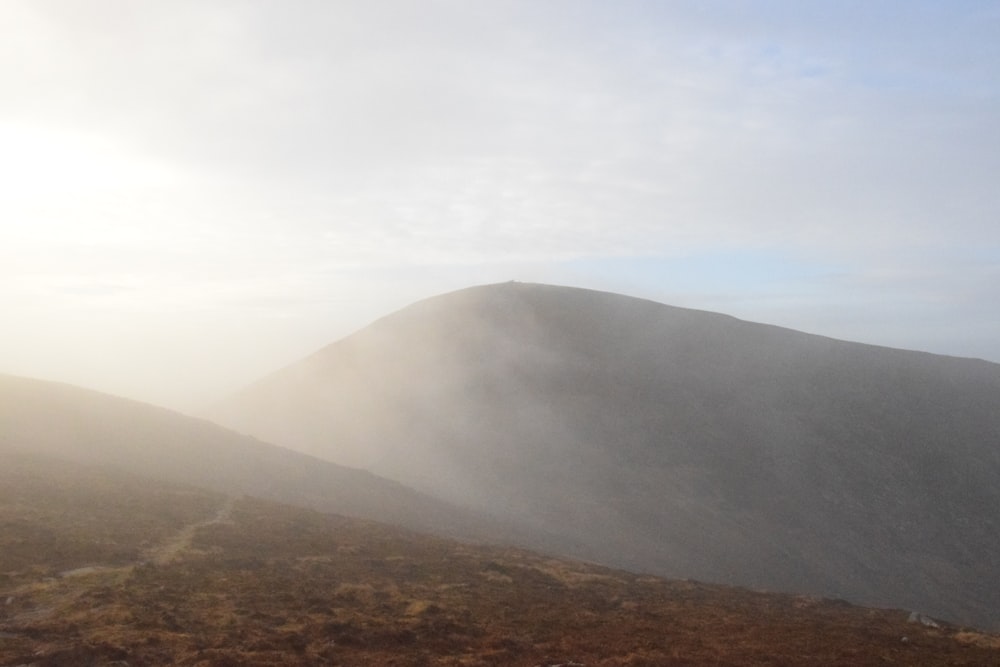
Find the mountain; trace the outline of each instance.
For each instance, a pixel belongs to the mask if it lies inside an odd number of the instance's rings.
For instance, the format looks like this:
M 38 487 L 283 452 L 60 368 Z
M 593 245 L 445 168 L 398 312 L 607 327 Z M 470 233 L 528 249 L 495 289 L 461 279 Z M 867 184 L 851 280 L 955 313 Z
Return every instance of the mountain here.
M 668 581 L 506 548 L 479 546 L 421 535 L 387 525 L 321 513 L 247 497 L 238 498 L 19 451 L 6 457 L 0 469 L 0 664 L 63 667 L 83 665 L 484 665 L 834 665 L 986 665 L 1000 662 L 1000 639 L 898 610 L 864 609 L 836 600 L 762 593 L 689 581 Z
M 991 363 L 853 343 L 613 294 L 544 285 L 509 283 L 467 289 L 418 302 L 266 378 L 215 407 L 208 415 L 227 426 L 322 458 L 365 468 L 466 508 L 485 511 L 548 535 L 563 553 L 633 570 L 783 591 L 800 591 L 849 599 L 868 605 L 905 607 L 988 628 L 1000 622 L 1000 452 L 1000 366 Z
M 205 420 L 189 417 L 172 411 L 63 384 L 0 375 L 0 457 L 9 458 L 27 452 L 81 464 L 101 465 L 152 479 L 192 485 L 228 494 L 246 494 L 443 534 L 474 538 L 524 540 L 516 530 L 365 471 L 345 467 L 240 435 Z

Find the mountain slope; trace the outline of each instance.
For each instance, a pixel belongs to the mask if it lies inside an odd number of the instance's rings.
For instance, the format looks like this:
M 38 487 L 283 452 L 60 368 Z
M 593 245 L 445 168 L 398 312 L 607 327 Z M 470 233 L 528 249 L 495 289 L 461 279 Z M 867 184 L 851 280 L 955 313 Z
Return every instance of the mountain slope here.
M 856 608 L 841 601 L 753 592 L 686 581 L 666 581 L 510 549 L 478 546 L 416 534 L 387 525 L 323 514 L 251 498 L 236 499 L 87 466 L 16 453 L 0 469 L 0 664 L 51 667 L 86 665 L 524 665 L 886 665 L 986 665 L 1000 660 L 1000 639 L 896 611 Z
M 567 553 L 619 566 L 699 579 L 838 596 L 868 604 L 907 607 L 990 628 L 1000 624 L 1000 578 L 1000 529 L 1000 365 L 846 342 L 611 294 L 566 288 L 511 283 L 473 288 L 418 302 L 254 385 L 214 409 L 210 416 L 229 426 L 328 459 L 359 466 L 468 507 L 490 511 L 565 541 Z
M 46 455 L 66 461 L 107 466 L 154 479 L 193 485 L 224 493 L 245 494 L 288 502 L 311 508 L 384 521 L 417 529 L 468 537 L 517 538 L 505 527 L 367 472 L 337 465 L 234 433 L 209 422 L 156 407 L 67 385 L 0 375 L 0 457 L 8 458 L 27 452 Z

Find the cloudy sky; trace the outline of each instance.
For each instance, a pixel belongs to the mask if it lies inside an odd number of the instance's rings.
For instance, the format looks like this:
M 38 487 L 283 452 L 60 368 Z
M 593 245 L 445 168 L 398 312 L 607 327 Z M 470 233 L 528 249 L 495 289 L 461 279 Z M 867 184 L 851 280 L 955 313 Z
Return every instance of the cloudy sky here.
M 417 299 L 474 284 L 515 279 L 606 289 L 852 340 L 1000 361 L 1000 3 L 991 2 L 618 1 L 177 1 L 170 2 L 3 0 L 0 11 L 0 372 L 70 382 L 184 410 L 195 408 Z

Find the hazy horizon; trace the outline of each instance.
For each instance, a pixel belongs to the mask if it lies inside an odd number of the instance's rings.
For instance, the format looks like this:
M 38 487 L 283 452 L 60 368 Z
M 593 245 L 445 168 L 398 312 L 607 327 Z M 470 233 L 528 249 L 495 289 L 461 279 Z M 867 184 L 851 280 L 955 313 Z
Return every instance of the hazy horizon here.
M 1000 7 L 990 2 L 795 3 L 405 2 L 175 3 L 15 1 L 4 3 L 0 101 L 0 373 L 63 381 L 189 412 L 419 299 L 468 286 L 514 279 L 606 290 L 859 342 L 1000 361 L 1000 39 Z

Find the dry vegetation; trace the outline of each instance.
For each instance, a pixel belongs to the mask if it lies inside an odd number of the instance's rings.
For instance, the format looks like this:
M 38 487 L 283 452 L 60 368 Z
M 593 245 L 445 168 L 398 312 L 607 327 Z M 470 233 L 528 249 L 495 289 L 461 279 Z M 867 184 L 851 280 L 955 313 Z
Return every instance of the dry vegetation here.
M 95 564 L 110 566 L 132 563 L 140 559 L 144 550 L 158 545 L 184 527 L 199 520 L 220 504 L 223 495 L 124 475 L 116 475 L 94 468 L 0 450 L 0 588 L 51 577 L 63 571 Z
M 422 665 L 956 665 L 1000 664 L 998 638 L 950 626 L 936 628 L 907 622 L 907 612 L 863 609 L 838 601 L 762 593 L 684 581 L 669 581 L 544 557 L 520 550 L 477 546 L 423 536 L 384 526 L 250 499 L 230 503 L 223 497 L 89 471 L 55 470 L 55 476 L 24 463 L 0 474 L 0 665 Z

